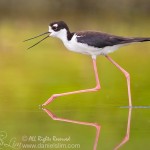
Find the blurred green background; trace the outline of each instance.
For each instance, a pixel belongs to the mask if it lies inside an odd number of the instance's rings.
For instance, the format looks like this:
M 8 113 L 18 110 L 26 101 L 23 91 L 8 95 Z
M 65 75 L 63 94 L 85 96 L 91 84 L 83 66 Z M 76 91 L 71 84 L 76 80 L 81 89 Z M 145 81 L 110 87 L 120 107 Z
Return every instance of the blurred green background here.
M 117 35 L 126 36 L 150 37 L 150 1 L 148 0 L 62 0 L 0 0 L 0 93 L 0 115 L 1 119 L 0 130 L 5 130 L 9 134 L 9 138 L 15 137 L 19 140 L 22 135 L 58 135 L 60 136 L 71 135 L 72 141 L 81 144 L 81 150 L 91 150 L 94 139 L 94 130 L 81 126 L 55 122 L 46 116 L 37 106 L 43 103 L 54 93 L 58 93 L 94 87 L 95 83 L 91 58 L 89 56 L 73 53 L 67 50 L 59 39 L 50 38 L 44 41 L 39 45 L 29 50 L 25 50 L 41 38 L 25 43 L 21 42 L 26 39 L 47 31 L 49 23 L 54 21 L 63 20 L 69 25 L 71 31 L 90 30 L 94 30 L 106 32 Z M 49 108 L 60 117 L 88 122 L 98 122 L 102 127 L 101 133 L 98 145 L 98 149 L 107 150 L 113 149 L 123 138 L 125 134 L 128 113 L 128 109 L 122 109 L 119 107 L 128 105 L 126 80 L 122 73 L 103 57 L 99 55 L 97 62 L 102 89 L 98 92 L 94 93 L 86 93 L 62 97 L 57 99 L 47 107 Z M 150 63 L 150 42 L 139 43 L 124 47 L 109 55 L 126 70 L 131 74 L 131 86 L 132 102 L 134 106 L 150 106 L 150 71 L 149 67 Z M 131 139 L 122 149 L 130 150 L 135 149 L 139 150 L 143 149 L 143 144 L 145 150 L 149 150 L 150 144 L 148 141 L 150 133 L 149 109 L 133 109 L 131 129 Z

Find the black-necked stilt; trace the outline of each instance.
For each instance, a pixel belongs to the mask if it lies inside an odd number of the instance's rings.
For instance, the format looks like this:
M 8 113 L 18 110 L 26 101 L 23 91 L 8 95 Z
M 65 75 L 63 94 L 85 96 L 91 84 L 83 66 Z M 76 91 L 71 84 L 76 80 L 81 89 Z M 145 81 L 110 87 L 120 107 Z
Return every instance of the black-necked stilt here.
M 132 43 L 139 42 L 150 41 L 150 38 L 142 38 L 138 37 L 134 38 L 129 38 L 118 36 L 113 35 L 105 33 L 97 32 L 93 31 L 75 32 L 70 32 L 70 31 L 66 23 L 62 21 L 60 21 L 56 22 L 50 23 L 48 32 L 46 32 L 42 34 L 32 38 L 25 40 L 26 41 L 30 40 L 48 33 L 48 36 L 47 36 L 32 46 L 27 49 L 29 49 L 36 45 L 50 36 L 59 38 L 64 44 L 66 48 L 72 51 L 84 54 L 90 55 L 92 58 L 96 81 L 96 85 L 94 88 L 69 92 L 57 94 L 53 94 L 42 106 L 44 106 L 53 101 L 56 97 L 86 92 L 91 92 L 99 90 L 101 89 L 96 63 L 96 57 L 99 55 L 103 55 L 121 71 L 125 76 L 127 80 L 128 94 L 129 105 L 131 108 L 132 104 L 131 100 L 130 83 L 130 76 L 128 72 L 126 71 L 120 66 L 111 58 L 107 55 L 107 54 L 112 52 L 118 49 L 119 47 L 127 45 Z

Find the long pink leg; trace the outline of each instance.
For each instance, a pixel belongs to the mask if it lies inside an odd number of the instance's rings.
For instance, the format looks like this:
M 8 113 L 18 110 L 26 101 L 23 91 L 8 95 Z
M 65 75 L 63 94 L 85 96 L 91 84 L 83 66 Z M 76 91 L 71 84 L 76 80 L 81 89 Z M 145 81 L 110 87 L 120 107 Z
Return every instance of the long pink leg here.
M 132 107 L 131 95 L 130 86 L 130 74 L 126 71 L 113 60 L 113 59 L 106 55 L 106 58 L 116 66 L 125 76 L 127 80 L 128 93 L 129 107 Z
M 130 128 L 131 120 L 131 116 L 132 108 L 129 108 L 128 117 L 127 127 L 126 134 L 124 138 L 121 142 L 121 143 L 116 146 L 114 150 L 117 150 L 122 146 L 129 140 L 130 134 Z
M 95 123 L 84 122 L 72 120 L 61 118 L 58 117 L 53 114 L 50 110 L 43 108 L 44 111 L 54 120 L 66 122 L 71 123 L 83 125 L 90 126 L 92 126 L 96 128 L 96 134 L 93 150 L 94 150 L 98 149 L 97 148 L 98 141 L 100 133 L 100 127 L 101 129 L 100 125 L 99 125 Z
M 58 97 L 63 96 L 74 94 L 88 92 L 92 92 L 100 90 L 100 88 L 101 88 L 99 79 L 98 74 L 96 62 L 96 59 L 93 58 L 93 65 L 95 74 L 96 82 L 96 87 L 89 89 L 75 91 L 63 93 L 58 94 L 54 94 L 41 106 L 44 106 L 48 104 L 54 100 L 54 99 Z

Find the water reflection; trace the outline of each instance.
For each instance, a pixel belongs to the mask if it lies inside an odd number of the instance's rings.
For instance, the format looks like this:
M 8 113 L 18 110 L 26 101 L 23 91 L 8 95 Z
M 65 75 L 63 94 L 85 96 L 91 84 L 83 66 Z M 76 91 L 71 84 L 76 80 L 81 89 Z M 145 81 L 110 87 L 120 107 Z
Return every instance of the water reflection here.
M 42 108 L 48 115 L 50 117 L 54 120 L 66 122 L 71 123 L 82 125 L 95 127 L 96 129 L 96 133 L 95 140 L 93 148 L 93 150 L 96 150 L 97 148 L 98 141 L 100 133 L 100 125 L 99 125 L 96 123 L 83 122 L 79 121 L 66 119 L 64 118 L 60 118 L 58 117 L 49 110 L 44 108 Z
M 95 141 L 94 143 L 93 150 L 97 150 L 98 140 L 99 140 L 100 130 L 101 126 L 100 125 L 96 123 L 82 122 L 80 121 L 67 119 L 58 117 L 51 111 L 45 108 L 42 108 L 43 111 L 47 113 L 50 118 L 54 120 L 59 121 L 71 123 L 82 125 L 95 127 L 96 129 Z M 126 133 L 123 139 L 114 149 L 115 150 L 117 150 L 125 144 L 126 144 L 126 143 L 129 139 L 130 135 L 130 131 L 131 119 L 132 108 L 128 108 L 128 113 L 127 122 Z

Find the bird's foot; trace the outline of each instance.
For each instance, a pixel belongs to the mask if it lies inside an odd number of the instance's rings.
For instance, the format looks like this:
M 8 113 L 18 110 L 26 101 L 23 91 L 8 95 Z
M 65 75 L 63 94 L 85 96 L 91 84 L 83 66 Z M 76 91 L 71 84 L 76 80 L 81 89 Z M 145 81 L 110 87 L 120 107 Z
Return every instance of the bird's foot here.
M 57 96 L 58 95 L 54 94 L 43 104 L 42 103 L 42 107 L 47 105 L 53 101 Z

